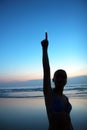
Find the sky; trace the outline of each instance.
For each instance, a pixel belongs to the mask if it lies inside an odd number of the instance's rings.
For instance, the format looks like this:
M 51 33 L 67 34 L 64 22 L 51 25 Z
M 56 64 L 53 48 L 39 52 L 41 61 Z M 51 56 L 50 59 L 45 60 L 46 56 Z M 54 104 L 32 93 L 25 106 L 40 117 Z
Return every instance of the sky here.
M 0 0 L 0 81 L 15 81 L 35 79 L 42 79 L 43 77 L 42 60 L 42 53 L 41 42 L 45 37 L 45 33 L 47 30 L 48 34 L 49 45 L 48 52 L 49 57 L 51 72 L 51 78 L 53 75 L 54 71 L 61 68 L 62 69 L 66 70 L 68 77 L 70 77 L 82 75 L 87 75 L 87 56 L 86 52 L 87 48 L 87 1 L 85 0 Z

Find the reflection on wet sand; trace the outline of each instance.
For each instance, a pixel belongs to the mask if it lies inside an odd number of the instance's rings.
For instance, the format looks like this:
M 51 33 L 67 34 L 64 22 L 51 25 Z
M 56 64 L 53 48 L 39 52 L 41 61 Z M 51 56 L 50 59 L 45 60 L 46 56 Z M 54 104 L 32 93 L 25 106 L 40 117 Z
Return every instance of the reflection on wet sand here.
M 45 108 L 44 99 L 42 98 L 0 98 L 0 130 L 47 130 L 48 128 L 48 122 Z M 70 98 L 70 101 L 73 107 L 71 114 L 72 121 L 74 128 L 74 130 L 87 130 L 87 122 L 86 124 L 87 118 L 87 100 L 85 99 L 78 99 Z

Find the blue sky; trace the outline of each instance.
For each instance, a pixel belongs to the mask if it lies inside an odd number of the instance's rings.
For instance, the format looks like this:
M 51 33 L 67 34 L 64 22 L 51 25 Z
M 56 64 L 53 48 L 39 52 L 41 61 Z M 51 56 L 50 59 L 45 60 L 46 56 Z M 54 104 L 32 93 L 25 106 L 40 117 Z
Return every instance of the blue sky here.
M 87 1 L 85 0 L 0 0 L 0 81 L 26 80 L 31 79 L 40 79 L 43 77 L 42 68 L 42 49 L 40 43 L 40 41 L 44 39 L 46 30 L 48 32 L 49 46 L 49 55 L 51 70 L 51 76 L 53 76 L 54 71 L 57 69 L 61 68 L 66 70 L 69 77 L 71 76 L 82 75 L 87 75 L 87 56 L 86 52 L 87 48 L 87 35 L 86 37 L 87 31 Z

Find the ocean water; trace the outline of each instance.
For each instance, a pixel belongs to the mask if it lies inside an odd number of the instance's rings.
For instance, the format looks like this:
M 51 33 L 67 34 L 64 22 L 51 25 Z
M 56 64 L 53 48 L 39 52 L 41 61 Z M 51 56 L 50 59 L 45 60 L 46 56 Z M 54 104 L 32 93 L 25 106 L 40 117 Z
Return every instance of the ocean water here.
M 43 94 L 42 82 L 32 81 L 34 82 L 30 82 L 27 84 L 21 84 L 19 85 L 18 83 L 14 84 L 7 84 L 0 86 L 0 130 L 48 130 L 48 120 L 46 112 L 46 109 L 44 101 Z M 71 114 L 70 112 L 72 122 L 74 129 L 75 130 L 87 130 L 87 99 L 87 84 L 67 84 L 64 89 L 64 94 L 70 98 L 70 102 L 72 105 L 72 109 Z M 53 87 L 54 87 L 53 83 L 52 86 Z
M 4 86 L 0 86 L 0 98 L 36 98 L 43 97 L 43 90 L 42 86 L 43 86 L 41 81 L 35 82 L 37 81 L 32 81 L 34 82 L 31 82 L 27 85 L 22 85 L 24 84 L 18 85 L 17 84 L 13 85 L 12 84 L 2 87 Z M 69 97 L 76 98 L 87 98 L 87 84 L 68 84 L 70 85 L 66 85 L 64 89 L 64 94 Z M 54 87 L 53 83 L 52 85 L 52 89 Z

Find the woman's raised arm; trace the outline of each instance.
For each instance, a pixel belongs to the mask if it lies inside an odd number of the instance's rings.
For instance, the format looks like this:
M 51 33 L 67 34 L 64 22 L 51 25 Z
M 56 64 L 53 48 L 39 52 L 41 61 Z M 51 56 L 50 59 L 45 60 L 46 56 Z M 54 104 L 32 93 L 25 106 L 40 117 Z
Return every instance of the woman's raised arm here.
M 42 42 L 41 40 L 42 50 L 42 56 L 43 70 L 43 90 L 44 94 L 48 94 L 51 90 L 51 85 L 50 72 L 50 68 L 48 54 L 48 44 L 47 33 L 45 33 L 45 38 Z

